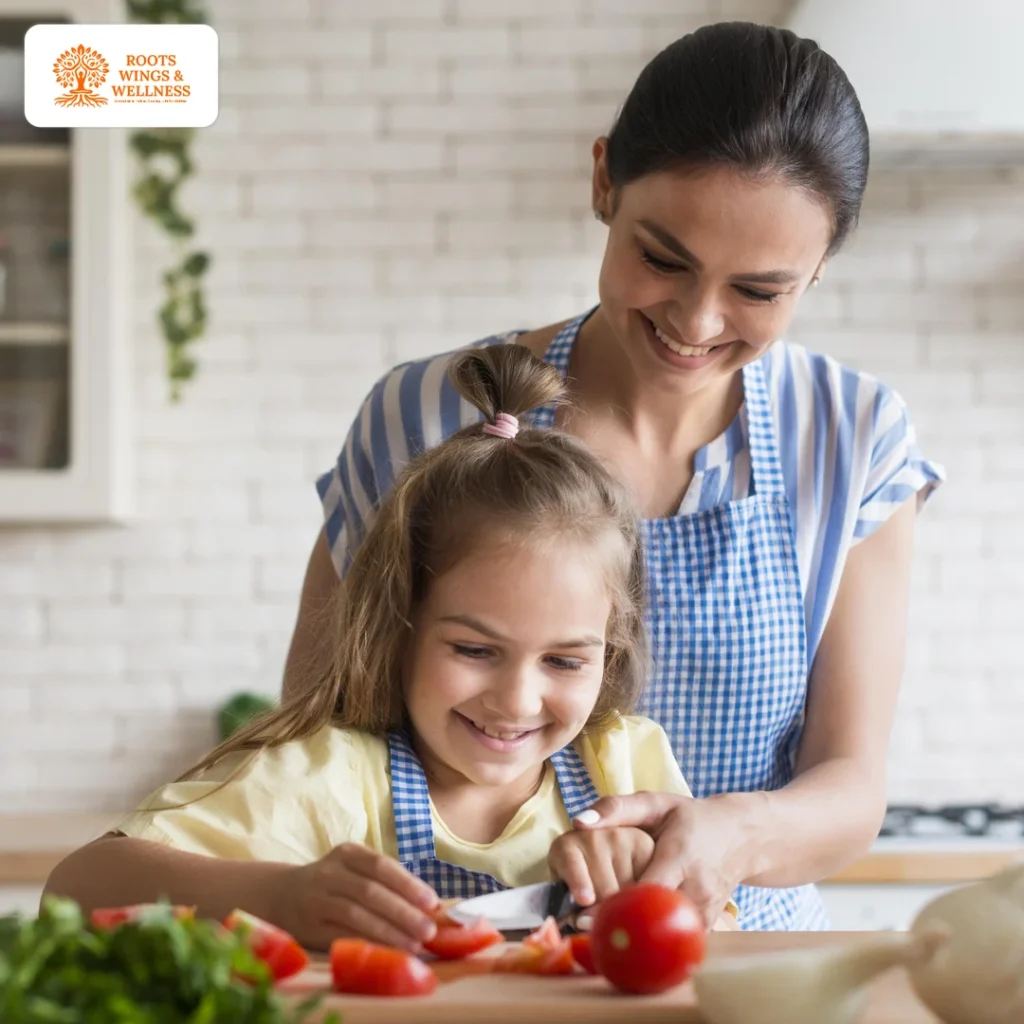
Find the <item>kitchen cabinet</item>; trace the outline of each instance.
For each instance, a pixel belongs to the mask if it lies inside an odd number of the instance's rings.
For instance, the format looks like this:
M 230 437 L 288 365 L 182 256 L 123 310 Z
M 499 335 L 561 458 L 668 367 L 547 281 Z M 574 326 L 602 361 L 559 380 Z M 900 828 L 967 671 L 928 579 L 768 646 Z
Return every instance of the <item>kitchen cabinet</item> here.
M 833 928 L 837 931 L 907 930 L 920 909 L 933 898 L 953 887 L 949 885 L 930 885 L 885 883 L 875 885 L 853 884 L 822 884 L 819 889 Z
M 130 310 L 127 155 L 123 129 L 38 129 L 28 123 L 23 113 L 24 33 L 34 23 L 123 22 L 123 7 L 117 0 L 0 0 L 0 522 L 110 521 L 126 516 L 131 510 L 130 463 L 130 373 L 127 323 Z

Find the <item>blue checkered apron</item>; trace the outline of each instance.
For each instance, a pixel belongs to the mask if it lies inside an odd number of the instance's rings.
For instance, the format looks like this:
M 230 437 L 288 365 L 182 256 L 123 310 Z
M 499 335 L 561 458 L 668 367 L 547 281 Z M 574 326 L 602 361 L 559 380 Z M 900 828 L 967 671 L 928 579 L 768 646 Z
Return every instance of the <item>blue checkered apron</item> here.
M 791 781 L 802 728 L 807 682 L 805 618 L 793 530 L 763 366 L 759 360 L 743 367 L 752 484 L 750 497 L 696 513 L 641 521 L 648 578 L 647 622 L 655 664 L 643 701 L 643 711 L 665 728 L 681 769 L 695 796 L 780 789 Z M 822 930 L 830 926 L 816 886 L 787 889 L 739 886 L 734 896 L 740 908 L 742 928 L 749 930 Z M 566 374 L 573 343 L 587 313 L 565 325 L 551 343 L 545 359 Z M 536 426 L 552 427 L 555 409 L 548 406 L 531 417 Z
M 473 871 L 439 860 L 436 854 L 427 780 L 421 764 L 404 732 L 389 732 L 390 767 L 393 813 L 397 837 L 398 859 L 405 869 L 432 886 L 441 899 L 463 899 L 509 888 L 489 874 Z M 570 744 L 550 757 L 566 811 L 571 819 L 599 799 L 586 767 L 575 748 Z

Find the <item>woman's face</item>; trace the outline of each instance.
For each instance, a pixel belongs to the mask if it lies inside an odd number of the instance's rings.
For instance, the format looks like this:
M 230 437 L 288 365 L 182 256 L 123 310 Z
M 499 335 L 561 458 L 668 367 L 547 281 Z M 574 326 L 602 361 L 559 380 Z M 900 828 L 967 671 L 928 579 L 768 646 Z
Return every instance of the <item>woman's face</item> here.
M 689 394 L 716 380 L 732 376 L 737 369 L 762 355 L 787 329 L 800 296 L 822 270 L 831 232 L 830 214 L 819 201 L 780 178 L 756 180 L 724 166 L 693 172 L 661 172 L 633 182 L 614 193 L 607 187 L 603 139 L 595 145 L 594 204 L 610 227 L 599 283 L 602 312 L 640 380 Z

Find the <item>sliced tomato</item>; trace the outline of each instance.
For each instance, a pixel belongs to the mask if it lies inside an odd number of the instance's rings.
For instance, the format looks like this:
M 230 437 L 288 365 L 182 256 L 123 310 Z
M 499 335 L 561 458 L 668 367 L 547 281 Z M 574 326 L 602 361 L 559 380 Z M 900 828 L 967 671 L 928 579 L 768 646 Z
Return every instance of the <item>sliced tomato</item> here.
M 222 922 L 229 930 L 242 933 L 255 956 L 266 964 L 277 982 L 301 972 L 309 963 L 309 957 L 299 943 L 288 932 L 243 911 L 236 909 Z
M 526 974 L 543 976 L 556 975 L 566 975 L 574 973 L 574 961 L 569 943 L 566 939 L 555 949 L 540 949 L 523 945 L 511 949 L 494 958 L 492 971 L 496 973 Z
M 473 954 L 503 941 L 502 934 L 484 919 L 480 919 L 471 926 L 465 926 L 442 913 L 436 920 L 437 931 L 432 939 L 423 943 L 424 949 L 438 958 L 444 960 L 459 959 Z
M 693 967 L 703 961 L 705 950 L 705 929 L 701 918 L 691 901 L 680 891 L 650 883 L 628 886 L 601 902 L 595 913 L 591 936 L 594 963 L 600 973 L 620 990 L 635 994 L 654 994 L 685 982 Z
M 410 954 L 395 948 L 382 946 L 360 939 L 338 939 L 333 942 L 330 949 L 330 966 L 335 990 L 347 994 L 375 996 L 411 996 L 428 995 L 437 988 L 438 978 L 427 964 Z
M 558 948 L 564 940 L 554 917 L 549 916 L 543 923 L 523 940 L 523 945 L 529 948 L 552 950 Z
M 574 972 L 574 962 L 569 941 L 561 935 L 554 918 L 548 918 L 541 926 L 523 940 L 521 944 L 506 951 L 493 959 L 493 972 L 498 973 L 507 973 L 541 975 L 566 975 Z
M 156 914 L 168 905 L 162 904 L 147 903 L 111 908 L 98 908 L 93 910 L 90 915 L 90 922 L 92 927 L 103 930 L 109 930 L 117 927 L 127 922 L 136 921 L 151 913 Z M 195 914 L 195 907 L 173 905 L 168 908 L 176 919 L 192 919 Z
M 594 975 L 598 974 L 593 958 L 591 939 L 590 934 L 573 934 L 569 939 L 572 956 L 576 964 L 589 974 Z

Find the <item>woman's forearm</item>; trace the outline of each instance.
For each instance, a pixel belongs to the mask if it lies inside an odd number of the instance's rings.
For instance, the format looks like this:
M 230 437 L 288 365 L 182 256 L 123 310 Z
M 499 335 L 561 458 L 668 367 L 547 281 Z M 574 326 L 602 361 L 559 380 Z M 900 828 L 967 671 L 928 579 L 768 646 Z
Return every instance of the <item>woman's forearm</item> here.
M 872 777 L 853 759 L 833 759 L 809 768 L 781 790 L 714 797 L 731 803 L 744 832 L 745 884 L 768 887 L 790 887 L 818 881 L 843 868 L 866 851 L 878 834 L 885 812 L 884 782 Z
M 177 851 L 159 844 L 130 837 L 105 837 L 74 852 L 58 864 L 47 880 L 43 895 L 68 896 L 77 901 L 87 912 L 96 908 L 153 902 L 162 897 L 174 904 L 196 906 L 198 916 L 221 919 L 237 907 L 273 922 L 276 916 L 277 893 L 293 866 L 287 864 L 225 860 Z

